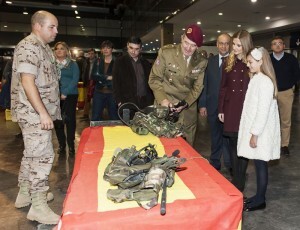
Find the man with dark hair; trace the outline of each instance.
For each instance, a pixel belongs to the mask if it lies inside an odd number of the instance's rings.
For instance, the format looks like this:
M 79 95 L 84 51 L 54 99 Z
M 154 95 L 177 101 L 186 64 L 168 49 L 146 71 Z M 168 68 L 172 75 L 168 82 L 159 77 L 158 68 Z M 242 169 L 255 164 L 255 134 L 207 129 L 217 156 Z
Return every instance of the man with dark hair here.
M 201 55 L 201 50 L 197 48 L 202 47 L 203 39 L 203 34 L 201 28 L 197 25 L 191 25 L 186 28 L 185 32 L 181 37 L 181 43 L 177 45 L 169 45 L 162 47 L 159 51 L 158 56 L 152 68 L 149 78 L 149 84 L 155 96 L 155 103 L 163 106 L 170 107 L 170 110 L 179 114 L 179 118 L 178 123 L 182 125 L 184 129 L 184 136 L 189 144 L 193 145 L 197 124 L 197 100 L 203 88 L 203 83 L 204 73 L 207 63 L 207 59 Z
M 280 117 L 281 137 L 281 154 L 285 155 L 289 155 L 289 149 L 288 149 L 290 138 L 291 121 L 292 107 L 294 96 L 294 88 L 296 83 L 299 82 L 300 76 L 300 71 L 298 62 L 296 58 L 291 54 L 284 52 L 285 45 L 282 37 L 277 36 L 272 39 L 271 44 L 271 48 L 273 52 L 270 55 L 272 61 L 276 76 L 278 88 L 278 96 L 277 98 Z
M 145 107 L 153 104 L 153 95 L 151 90 L 148 85 L 148 80 L 151 67 L 150 63 L 140 55 L 142 47 L 142 42 L 140 38 L 136 37 L 130 37 L 127 44 L 127 49 L 128 53 L 116 59 L 113 70 L 113 90 L 114 96 L 118 106 L 126 102 L 131 102 L 136 104 L 141 109 Z

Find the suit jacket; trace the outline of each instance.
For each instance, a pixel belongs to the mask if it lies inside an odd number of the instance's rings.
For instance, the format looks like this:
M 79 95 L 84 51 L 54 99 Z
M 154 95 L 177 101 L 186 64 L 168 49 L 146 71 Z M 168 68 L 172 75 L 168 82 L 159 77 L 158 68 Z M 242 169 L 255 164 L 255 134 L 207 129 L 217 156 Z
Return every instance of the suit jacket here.
M 204 88 L 201 94 L 199 101 L 199 108 L 205 107 L 207 110 L 208 115 L 213 115 L 218 113 L 218 102 L 219 92 L 222 76 L 222 66 L 219 67 L 219 54 L 209 58 L 207 67 L 205 72 L 204 81 Z
M 137 78 L 133 67 L 131 58 L 128 53 L 115 60 L 115 63 L 113 69 L 113 93 L 116 100 L 117 104 L 122 103 L 128 102 L 132 102 L 136 104 L 141 107 L 145 107 L 153 104 L 154 99 L 152 91 L 148 84 L 149 75 L 151 68 L 151 64 L 145 59 L 139 56 L 144 71 L 147 94 L 145 100 L 143 100 L 142 104 L 138 103 L 140 102 L 137 95 Z

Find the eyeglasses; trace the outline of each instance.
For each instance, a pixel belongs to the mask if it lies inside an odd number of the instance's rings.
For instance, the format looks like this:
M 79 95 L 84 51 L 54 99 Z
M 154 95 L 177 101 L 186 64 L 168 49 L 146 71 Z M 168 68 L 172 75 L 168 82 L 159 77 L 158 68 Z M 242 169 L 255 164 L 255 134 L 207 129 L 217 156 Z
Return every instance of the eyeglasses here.
M 229 46 L 229 43 L 228 42 L 222 43 L 224 42 L 218 42 L 218 45 L 223 46 Z
M 272 45 L 275 45 L 273 46 L 278 45 L 283 45 L 283 42 L 272 42 Z

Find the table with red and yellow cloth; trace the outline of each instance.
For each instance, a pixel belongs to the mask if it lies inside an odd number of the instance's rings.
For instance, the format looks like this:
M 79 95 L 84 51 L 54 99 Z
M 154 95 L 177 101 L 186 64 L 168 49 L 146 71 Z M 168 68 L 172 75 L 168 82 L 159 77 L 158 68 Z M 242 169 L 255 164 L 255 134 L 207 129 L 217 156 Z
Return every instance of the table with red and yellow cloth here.
M 82 134 L 77 153 L 72 177 L 64 203 L 62 217 L 56 229 L 110 229 L 181 229 L 185 228 L 194 229 L 240 229 L 242 213 L 242 194 L 220 174 L 198 153 L 181 138 L 168 139 L 155 137 L 151 134 L 140 136 L 132 132 L 130 128 L 123 126 L 113 127 L 94 127 L 86 128 Z M 187 162 L 183 165 L 186 169 L 176 173 L 174 186 L 167 189 L 167 212 L 165 216 L 160 215 L 160 204 L 149 210 L 142 209 L 135 201 L 120 203 L 114 203 L 106 198 L 107 189 L 112 188 L 109 183 L 103 180 L 103 174 L 107 164 L 111 161 L 114 151 L 118 147 L 122 149 L 135 145 L 138 150 L 149 143 L 155 144 L 159 155 L 171 155 L 174 150 L 180 150 L 180 157 L 187 157 Z

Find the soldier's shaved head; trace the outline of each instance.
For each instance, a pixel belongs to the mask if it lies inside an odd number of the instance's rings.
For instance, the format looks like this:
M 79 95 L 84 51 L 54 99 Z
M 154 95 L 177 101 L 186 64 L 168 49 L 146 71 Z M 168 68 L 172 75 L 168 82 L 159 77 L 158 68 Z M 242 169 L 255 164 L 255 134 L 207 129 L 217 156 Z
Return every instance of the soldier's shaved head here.
M 54 15 L 49 12 L 41 10 L 42 11 L 38 11 L 34 13 L 31 19 L 31 23 L 32 27 L 37 23 L 41 25 L 43 25 L 44 24 L 46 19 L 50 17 L 55 17 Z

